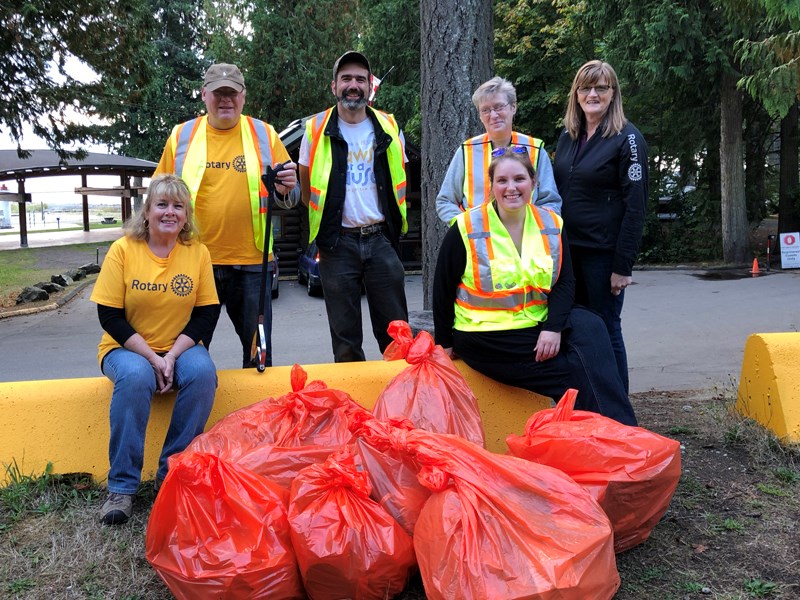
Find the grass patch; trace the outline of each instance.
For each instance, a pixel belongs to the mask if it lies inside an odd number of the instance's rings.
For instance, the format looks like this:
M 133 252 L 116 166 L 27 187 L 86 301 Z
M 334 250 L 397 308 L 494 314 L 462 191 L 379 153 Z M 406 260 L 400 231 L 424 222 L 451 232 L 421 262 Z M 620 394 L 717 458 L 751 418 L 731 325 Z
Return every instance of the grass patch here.
M 73 270 L 88 263 L 95 263 L 98 259 L 102 261 L 111 242 L 99 242 L 51 247 L 31 248 L 24 248 L 2 251 L 2 260 L 0 260 L 0 299 L 8 298 L 11 294 L 16 295 L 25 287 L 41 281 L 50 281 L 51 276 Z
M 777 584 L 757 578 L 753 578 L 745 582 L 744 589 L 753 597 L 761 598 L 772 595 L 777 589 Z

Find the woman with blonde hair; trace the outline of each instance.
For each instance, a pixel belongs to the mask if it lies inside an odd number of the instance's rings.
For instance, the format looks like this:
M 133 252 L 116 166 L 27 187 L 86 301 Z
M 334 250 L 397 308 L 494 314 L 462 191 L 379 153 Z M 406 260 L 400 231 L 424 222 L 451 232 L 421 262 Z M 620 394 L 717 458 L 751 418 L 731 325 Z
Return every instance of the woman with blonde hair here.
M 629 386 L 627 356 L 622 335 L 621 318 L 625 288 L 632 284 L 632 270 L 641 240 L 648 194 L 648 170 L 647 145 L 641 133 L 624 115 L 619 79 L 610 64 L 594 59 L 580 67 L 573 80 L 564 120 L 564 130 L 559 139 L 554 160 L 555 179 L 563 204 L 562 209 L 576 281 L 575 301 L 601 314 L 609 333 L 620 376 L 627 391 Z
M 216 368 L 201 340 L 213 327 L 218 301 L 209 251 L 197 240 L 190 195 L 186 184 L 176 175 L 160 175 L 151 180 L 142 210 L 125 223 L 125 237 L 114 242 L 105 258 L 91 297 L 97 306 L 99 320 L 104 332 L 97 352 L 101 370 L 114 384 L 110 405 L 110 422 L 108 496 L 101 509 L 101 521 L 106 524 L 122 524 L 131 517 L 134 496 L 139 486 L 143 464 L 145 436 L 153 395 L 177 390 L 171 421 L 163 446 L 156 476 L 156 487 L 166 477 L 168 457 L 183 450 L 195 436 L 202 432 L 211 410 L 217 385 Z

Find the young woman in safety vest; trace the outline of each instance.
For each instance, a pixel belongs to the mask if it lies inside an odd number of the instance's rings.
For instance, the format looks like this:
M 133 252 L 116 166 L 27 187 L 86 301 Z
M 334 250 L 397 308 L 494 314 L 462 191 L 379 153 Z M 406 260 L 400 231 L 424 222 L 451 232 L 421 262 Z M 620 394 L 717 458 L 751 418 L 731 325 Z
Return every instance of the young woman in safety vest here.
M 573 305 L 575 284 L 567 246 L 564 240 L 562 219 L 554 212 L 537 207 L 530 202 L 535 180 L 535 171 L 524 148 L 513 147 L 496 149 L 488 170 L 491 187 L 491 202 L 460 215 L 446 235 L 439 253 L 434 282 L 433 305 L 436 340 L 450 355 L 462 358 L 470 367 L 498 381 L 557 399 L 569 388 L 579 389 L 576 407 L 597 412 L 626 424 L 636 425 L 636 418 L 616 368 L 608 334 L 601 319 L 589 311 Z

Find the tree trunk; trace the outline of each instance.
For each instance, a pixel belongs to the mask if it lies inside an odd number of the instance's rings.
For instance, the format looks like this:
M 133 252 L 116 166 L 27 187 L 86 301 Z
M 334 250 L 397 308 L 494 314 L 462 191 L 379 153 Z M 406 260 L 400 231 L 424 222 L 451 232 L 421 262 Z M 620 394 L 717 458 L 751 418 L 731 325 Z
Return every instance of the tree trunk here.
M 749 240 L 744 188 L 744 176 L 742 126 L 742 95 L 736 88 L 737 79 L 731 71 L 722 75 L 721 88 L 720 140 L 721 200 L 721 215 L 723 254 L 724 261 L 728 263 L 743 264 L 747 262 L 749 247 Z
M 800 231 L 800 175 L 798 171 L 798 149 L 800 145 L 800 133 L 798 129 L 798 105 L 796 101 L 781 122 L 780 135 L 779 213 L 778 226 L 778 231 L 782 233 Z
M 767 170 L 765 159 L 767 152 L 765 147 L 769 132 L 769 128 L 773 125 L 772 119 L 753 101 L 748 101 L 745 110 L 745 120 L 746 124 L 743 134 L 745 149 L 745 180 L 746 214 L 748 221 L 752 223 L 759 223 L 767 216 L 766 197 L 766 178 Z
M 482 131 L 478 115 L 471 102 L 471 97 L 475 89 L 492 75 L 493 38 L 492 15 L 492 2 L 488 0 L 463 0 L 456 3 L 420 0 L 422 164 L 422 256 L 424 308 L 430 311 L 435 267 L 439 248 L 448 226 L 438 219 L 435 200 L 448 165 L 456 149 L 465 139 Z

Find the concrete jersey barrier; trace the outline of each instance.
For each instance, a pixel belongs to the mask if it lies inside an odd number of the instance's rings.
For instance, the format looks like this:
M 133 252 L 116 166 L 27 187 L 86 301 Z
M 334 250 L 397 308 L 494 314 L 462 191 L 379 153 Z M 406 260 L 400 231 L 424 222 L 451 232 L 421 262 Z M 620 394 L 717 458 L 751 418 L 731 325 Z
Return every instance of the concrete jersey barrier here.
M 753 419 L 772 431 L 782 442 L 793 443 L 800 443 L 800 332 L 753 334 L 748 337 L 745 346 L 736 404 L 737 410 L 745 416 Z
M 4 467 L 15 462 L 23 474 L 42 474 L 50 462 L 53 474 L 89 473 L 98 481 L 104 481 L 108 472 L 109 408 L 113 384 L 105 377 L 0 383 L 0 460 Z M 480 374 L 457 359 L 456 364 L 477 397 L 485 429 L 487 449 L 500 453 L 506 453 L 505 437 L 510 433 L 521 434 L 530 415 L 551 405 L 550 399 L 521 389 L 503 385 Z M 254 369 L 218 371 L 219 384 L 207 429 L 228 413 L 270 397 L 278 397 L 291 391 L 290 366 L 268 368 L 262 375 Z M 393 377 L 408 366 L 405 360 L 306 365 L 308 381 L 321 380 L 330 388 L 344 390 L 365 408 L 371 409 L 380 394 Z M 172 411 L 175 394 L 154 397 L 146 440 L 143 480 L 153 479 Z M 0 475 L 3 484 L 8 479 L 5 467 Z

